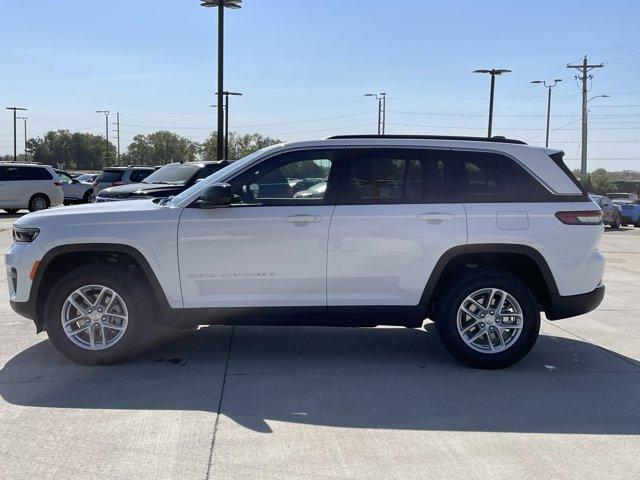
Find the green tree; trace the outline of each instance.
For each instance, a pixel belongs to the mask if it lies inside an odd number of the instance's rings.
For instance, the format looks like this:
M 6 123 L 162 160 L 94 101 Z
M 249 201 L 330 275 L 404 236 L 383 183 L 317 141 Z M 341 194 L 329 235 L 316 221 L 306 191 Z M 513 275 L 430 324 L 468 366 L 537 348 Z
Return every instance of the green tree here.
M 283 142 L 279 140 L 262 135 L 258 133 L 252 133 L 241 135 L 235 132 L 230 132 L 229 137 L 229 159 L 238 159 L 265 147 Z M 214 132 L 202 143 L 201 150 L 201 157 L 205 160 L 215 160 L 217 157 L 216 153 L 217 139 L 216 132 Z
M 87 169 L 96 170 L 105 166 L 105 159 L 108 166 L 116 163 L 116 150 L 113 144 L 109 143 L 108 158 L 107 160 L 105 140 L 102 136 L 86 133 L 72 133 L 66 129 L 57 131 L 50 131 L 43 136 L 29 139 L 27 143 L 27 148 L 30 158 L 34 161 L 54 166 L 61 164 L 64 168 L 73 169 Z
M 161 165 L 173 162 L 182 161 L 194 161 L 199 150 L 199 144 L 172 132 L 166 131 L 159 131 L 148 135 L 138 135 L 134 137 L 132 142 L 129 146 L 124 159 L 127 163 L 145 165 Z

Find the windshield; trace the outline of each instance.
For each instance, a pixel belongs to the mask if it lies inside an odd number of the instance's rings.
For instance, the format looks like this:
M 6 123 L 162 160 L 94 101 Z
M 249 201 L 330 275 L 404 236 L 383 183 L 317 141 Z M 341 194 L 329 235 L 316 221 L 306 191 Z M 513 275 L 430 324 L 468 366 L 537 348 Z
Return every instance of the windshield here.
M 143 181 L 143 183 L 158 183 L 176 185 L 185 185 L 203 166 L 196 164 L 187 164 L 173 163 L 164 166 L 147 177 Z
M 232 174 L 243 169 L 247 165 L 251 163 L 258 158 L 270 151 L 281 147 L 281 145 L 272 145 L 252 153 L 240 159 L 212 174 L 202 181 L 197 183 L 185 190 L 181 193 L 171 198 L 172 199 L 165 204 L 168 206 L 176 206 L 186 199 L 190 198 L 194 193 L 211 184 L 218 182 Z

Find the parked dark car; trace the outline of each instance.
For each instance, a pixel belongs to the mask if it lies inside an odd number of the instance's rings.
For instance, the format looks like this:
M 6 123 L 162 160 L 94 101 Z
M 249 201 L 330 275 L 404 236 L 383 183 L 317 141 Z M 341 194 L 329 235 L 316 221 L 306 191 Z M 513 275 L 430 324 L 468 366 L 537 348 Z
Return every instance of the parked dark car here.
M 95 202 L 103 202 L 155 198 L 166 197 L 180 193 L 194 184 L 230 164 L 230 161 L 204 161 L 200 162 L 178 162 L 169 164 L 160 168 L 140 182 L 112 187 L 101 190 L 95 198 Z
M 622 223 L 622 218 L 621 207 L 613 202 L 610 198 L 601 195 L 589 194 L 590 198 L 599 205 L 603 213 L 603 223 L 610 226 L 615 229 L 619 228 Z

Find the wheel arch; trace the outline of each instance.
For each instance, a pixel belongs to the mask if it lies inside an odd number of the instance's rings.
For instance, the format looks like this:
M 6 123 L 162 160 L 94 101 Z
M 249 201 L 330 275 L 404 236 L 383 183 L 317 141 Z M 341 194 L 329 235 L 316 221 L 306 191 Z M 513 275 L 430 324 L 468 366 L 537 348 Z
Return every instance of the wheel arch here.
M 543 309 L 547 309 L 550 301 L 550 296 L 558 294 L 557 285 L 548 264 L 542 254 L 534 248 L 526 245 L 508 244 L 471 244 L 451 248 L 444 253 L 436 264 L 424 290 L 420 302 L 425 308 L 428 316 L 432 319 L 437 303 L 447 286 L 456 276 L 471 271 L 476 268 L 497 268 L 517 276 L 523 280 L 531 290 Z
M 139 277 L 144 281 L 150 293 L 156 301 L 159 312 L 170 311 L 169 303 L 155 273 L 142 253 L 134 247 L 125 244 L 103 243 L 65 245 L 55 247 L 45 254 L 41 261 L 32 283 L 30 300 L 34 302 L 37 332 L 44 331 L 44 306 L 49 292 L 53 283 L 62 274 L 81 266 L 95 264 L 118 264 L 131 267 L 130 273 Z

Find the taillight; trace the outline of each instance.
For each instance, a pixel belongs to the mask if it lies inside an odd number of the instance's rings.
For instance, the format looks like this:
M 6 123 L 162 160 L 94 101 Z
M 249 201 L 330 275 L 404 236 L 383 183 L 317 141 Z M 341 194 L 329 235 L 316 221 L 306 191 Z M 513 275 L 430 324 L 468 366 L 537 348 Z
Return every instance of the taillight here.
M 568 211 L 558 212 L 554 215 L 563 223 L 569 225 L 601 225 L 603 222 L 603 213 L 599 210 L 594 210 L 590 211 Z
M 63 186 L 62 182 L 58 181 L 54 181 L 53 184 L 54 182 L 54 186 L 58 187 L 62 187 Z
M 117 186 L 124 185 L 124 182 L 116 181 L 118 182 L 112 182 L 111 186 Z

